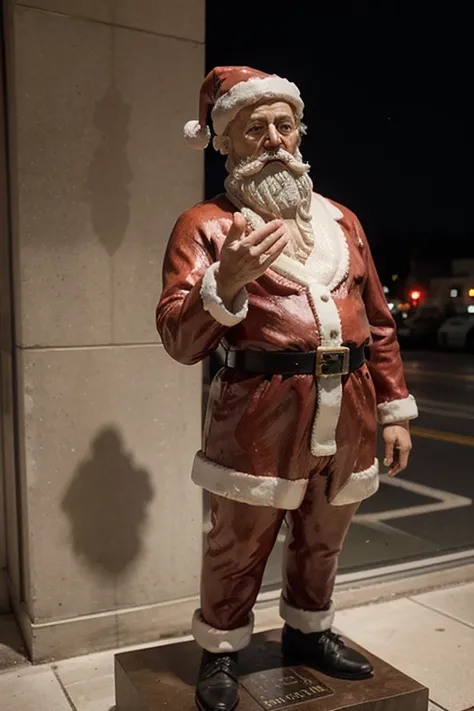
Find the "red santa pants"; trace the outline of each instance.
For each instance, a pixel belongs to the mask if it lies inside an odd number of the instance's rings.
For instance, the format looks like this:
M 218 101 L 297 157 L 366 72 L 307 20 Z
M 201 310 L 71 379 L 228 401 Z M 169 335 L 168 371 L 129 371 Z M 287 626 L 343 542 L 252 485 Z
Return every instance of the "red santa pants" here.
M 330 458 L 320 458 L 316 469 L 311 473 L 305 497 L 299 508 L 288 512 L 279 509 L 249 505 L 211 494 L 211 516 L 212 528 L 208 536 L 208 546 L 203 560 L 201 590 L 201 609 L 196 612 L 193 621 L 193 634 L 199 645 L 211 652 L 238 651 L 249 643 L 253 627 L 252 610 L 259 592 L 265 567 L 284 520 L 289 523 L 283 567 L 283 589 L 280 610 L 281 616 L 289 625 L 307 633 L 331 628 L 334 615 L 331 599 L 334 586 L 339 554 L 351 521 L 360 503 L 337 506 L 330 505 L 327 496 L 327 468 Z

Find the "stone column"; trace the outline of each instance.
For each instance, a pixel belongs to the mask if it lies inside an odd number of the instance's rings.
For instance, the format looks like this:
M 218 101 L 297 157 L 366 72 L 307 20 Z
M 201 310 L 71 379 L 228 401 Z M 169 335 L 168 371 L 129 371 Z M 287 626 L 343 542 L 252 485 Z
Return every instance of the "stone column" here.
M 179 213 L 203 198 L 203 157 L 185 146 L 181 126 L 196 115 L 198 91 L 204 73 L 204 0 L 23 0 L 14 6 L 14 134 L 12 178 L 16 191 L 14 239 L 16 262 L 18 392 L 20 419 L 24 591 L 21 612 L 23 630 L 36 661 L 125 644 L 138 643 L 188 631 L 198 592 L 202 531 L 202 494 L 190 481 L 191 462 L 200 440 L 201 367 L 178 366 L 166 355 L 155 333 L 154 309 L 161 290 L 162 257 L 170 231 Z

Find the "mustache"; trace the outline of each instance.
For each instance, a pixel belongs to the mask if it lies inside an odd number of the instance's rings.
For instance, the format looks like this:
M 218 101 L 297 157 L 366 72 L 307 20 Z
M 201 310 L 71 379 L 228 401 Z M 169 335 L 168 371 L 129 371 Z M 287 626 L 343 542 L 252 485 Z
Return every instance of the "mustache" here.
M 310 165 L 285 150 L 281 148 L 275 151 L 266 151 L 256 158 L 248 159 L 242 162 L 233 169 L 233 176 L 238 179 L 246 179 L 258 174 L 267 164 L 273 161 L 278 161 L 286 165 L 291 172 L 298 177 L 303 175 L 310 170 Z

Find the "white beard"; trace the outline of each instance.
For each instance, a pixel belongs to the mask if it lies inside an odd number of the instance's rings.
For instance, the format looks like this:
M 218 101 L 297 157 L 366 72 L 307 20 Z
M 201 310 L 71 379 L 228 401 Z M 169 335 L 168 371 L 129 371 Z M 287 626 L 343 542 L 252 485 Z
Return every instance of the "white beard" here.
M 266 152 L 256 159 L 244 161 L 232 169 L 224 185 L 229 195 L 259 217 L 261 222 L 276 218 L 287 219 L 291 238 L 285 252 L 304 262 L 311 252 L 314 242 L 311 220 L 311 205 L 313 190 L 312 182 L 308 174 L 310 165 L 303 163 L 299 150 L 294 156 L 282 149 L 275 152 Z

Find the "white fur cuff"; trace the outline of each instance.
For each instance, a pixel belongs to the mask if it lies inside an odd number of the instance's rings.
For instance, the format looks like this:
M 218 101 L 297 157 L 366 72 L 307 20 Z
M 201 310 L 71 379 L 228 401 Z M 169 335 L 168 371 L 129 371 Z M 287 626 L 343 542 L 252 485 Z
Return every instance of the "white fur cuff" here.
M 247 316 L 248 310 L 248 291 L 244 288 L 238 293 L 234 301 L 233 307 L 234 311 L 230 312 L 225 306 L 217 292 L 216 275 L 219 268 L 219 261 L 209 267 L 206 271 L 203 278 L 200 292 L 203 303 L 204 310 L 208 311 L 213 318 L 223 325 L 231 327 L 241 322 Z
M 334 506 L 342 506 L 357 503 L 375 494 L 379 487 L 379 461 L 375 459 L 374 464 L 369 468 L 363 471 L 353 473 L 347 482 L 330 503 Z
M 200 647 L 213 654 L 231 652 L 237 652 L 248 646 L 250 642 L 254 626 L 254 615 L 250 612 L 248 625 L 234 630 L 222 630 L 214 628 L 207 624 L 204 620 L 200 609 L 195 611 L 192 622 L 192 633 L 195 640 Z
M 411 394 L 406 398 L 389 401 L 379 404 L 377 408 L 378 416 L 378 420 L 381 425 L 385 425 L 413 419 L 418 416 L 418 409 L 415 399 Z
M 277 477 L 250 475 L 209 460 L 201 450 L 195 457 L 192 472 L 192 481 L 197 485 L 216 495 L 251 505 L 258 506 L 264 506 L 288 510 L 297 509 L 303 500 L 308 483 L 306 479 L 288 480 Z
M 334 621 L 335 610 L 332 602 L 329 610 L 323 611 L 309 611 L 303 610 L 290 606 L 282 596 L 280 599 L 280 615 L 289 626 L 300 631 L 305 634 L 324 631 L 330 629 Z

